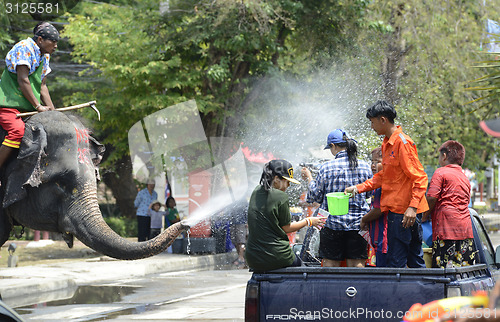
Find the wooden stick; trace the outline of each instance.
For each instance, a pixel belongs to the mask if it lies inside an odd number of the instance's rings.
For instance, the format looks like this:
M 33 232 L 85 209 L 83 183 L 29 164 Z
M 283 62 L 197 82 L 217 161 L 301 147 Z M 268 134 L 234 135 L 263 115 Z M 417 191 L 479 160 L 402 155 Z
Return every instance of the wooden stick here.
M 91 101 L 89 102 L 77 105 L 66 107 L 54 109 L 57 111 L 65 111 L 83 108 L 85 107 L 89 107 L 96 104 L 96 101 Z M 36 114 L 40 112 L 36 111 L 32 111 L 34 112 L 28 112 L 16 114 L 16 116 L 21 117 L 31 116 Z

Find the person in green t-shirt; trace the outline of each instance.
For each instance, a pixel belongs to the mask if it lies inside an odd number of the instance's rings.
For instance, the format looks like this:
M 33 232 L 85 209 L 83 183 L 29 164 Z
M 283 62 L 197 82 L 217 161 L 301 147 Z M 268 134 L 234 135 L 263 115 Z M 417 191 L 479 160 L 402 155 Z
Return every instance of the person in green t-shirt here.
M 167 198 L 166 203 L 166 214 L 165 223 L 166 223 L 165 227 L 169 227 L 171 225 L 180 221 L 180 218 L 178 210 L 176 208 L 176 202 L 174 198 L 170 196 L 170 197 Z
M 20 41 L 6 54 L 6 66 L 0 78 L 0 126 L 8 133 L 0 147 L 0 168 L 20 146 L 24 133 L 24 121 L 16 115 L 21 112 L 37 111 L 42 112 L 55 109 L 46 84 L 46 77 L 51 71 L 49 64 L 50 56 L 57 48 L 59 33 L 53 25 L 47 22 L 39 22 L 33 30 L 34 36 Z
M 249 268 L 255 271 L 266 271 L 291 266 L 301 266 L 301 261 L 293 252 L 286 233 L 294 232 L 306 226 L 323 227 L 326 217 L 309 217 L 297 222 L 291 222 L 288 196 L 285 192 L 291 182 L 298 184 L 301 183 L 293 178 L 293 167 L 287 160 L 270 160 L 264 167 L 260 182 L 251 195 L 248 210 L 248 237 L 245 257 Z

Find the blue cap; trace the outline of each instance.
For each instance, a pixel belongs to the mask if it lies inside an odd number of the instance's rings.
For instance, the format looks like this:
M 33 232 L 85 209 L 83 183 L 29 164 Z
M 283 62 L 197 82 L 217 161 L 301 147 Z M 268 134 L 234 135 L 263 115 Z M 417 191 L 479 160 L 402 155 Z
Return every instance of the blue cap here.
M 327 140 L 327 144 L 324 149 L 330 149 L 331 145 L 331 144 L 346 143 L 346 141 L 344 138 L 344 134 L 348 139 L 348 136 L 346 132 L 340 129 L 337 129 L 329 133 Z

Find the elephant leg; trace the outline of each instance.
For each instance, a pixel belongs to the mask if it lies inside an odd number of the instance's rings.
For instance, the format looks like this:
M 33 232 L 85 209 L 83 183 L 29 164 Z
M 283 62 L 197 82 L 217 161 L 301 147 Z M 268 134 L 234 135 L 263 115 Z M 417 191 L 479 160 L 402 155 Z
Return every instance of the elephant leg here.
M 12 228 L 12 224 L 9 219 L 7 215 L 5 214 L 4 210 L 0 208 L 0 246 L 2 246 L 9 238 Z

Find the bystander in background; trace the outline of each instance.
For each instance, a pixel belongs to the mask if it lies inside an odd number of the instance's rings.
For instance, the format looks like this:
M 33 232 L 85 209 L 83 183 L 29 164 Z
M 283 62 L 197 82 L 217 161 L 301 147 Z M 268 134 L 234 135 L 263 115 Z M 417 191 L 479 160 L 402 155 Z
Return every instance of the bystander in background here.
M 161 231 L 163 224 L 163 218 L 166 214 L 166 212 L 164 211 L 160 211 L 162 205 L 157 199 L 150 204 L 148 211 L 148 215 L 150 216 L 151 221 L 150 230 L 150 234 L 149 238 L 152 239 L 161 233 Z
M 149 238 L 150 232 L 151 219 L 148 214 L 149 205 L 158 198 L 158 194 L 154 191 L 155 187 L 155 181 L 151 179 L 147 181 L 147 187 L 139 191 L 135 199 L 134 205 L 137 209 L 136 214 L 138 226 L 138 242 L 145 241 Z
M 180 216 L 178 211 L 176 207 L 176 200 L 171 196 L 169 196 L 166 201 L 166 209 L 165 224 L 165 228 L 167 228 L 171 225 L 176 223 L 180 221 Z

